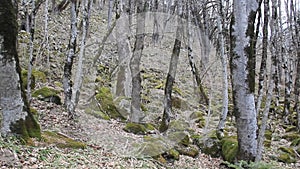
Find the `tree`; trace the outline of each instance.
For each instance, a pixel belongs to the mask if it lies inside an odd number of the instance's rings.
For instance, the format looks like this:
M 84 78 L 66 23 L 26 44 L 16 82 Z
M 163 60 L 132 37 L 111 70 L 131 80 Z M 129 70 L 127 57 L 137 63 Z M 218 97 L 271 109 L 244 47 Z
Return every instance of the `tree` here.
M 250 35 L 254 31 L 250 29 L 248 23 L 251 24 L 253 17 L 249 17 L 256 11 L 257 5 L 256 0 L 244 1 L 246 0 L 233 0 L 234 6 L 233 8 L 234 12 L 234 16 L 232 22 L 232 30 L 231 34 L 232 38 L 231 47 L 231 62 L 232 82 L 233 92 L 234 112 L 236 119 L 237 132 L 238 142 L 238 150 L 237 159 L 242 160 L 249 161 L 253 161 L 256 155 L 257 143 L 256 137 L 257 123 L 254 96 L 254 89 L 252 84 L 254 83 L 254 79 L 250 74 L 251 70 L 249 70 L 252 56 L 251 55 L 253 50 L 250 45 L 249 39 Z
M 176 32 L 176 37 L 173 48 L 170 62 L 169 66 L 169 70 L 167 76 L 164 92 L 164 109 L 163 116 L 160 128 L 160 132 L 163 132 L 167 130 L 169 126 L 170 120 L 174 118 L 175 117 L 172 111 L 172 93 L 173 85 L 175 81 L 176 73 L 179 58 L 180 50 L 183 36 L 183 32 L 182 13 L 183 15 L 182 1 L 178 0 L 178 4 L 177 8 L 178 12 L 178 20 Z
M 1 128 L 1 133 L 5 136 L 12 134 L 20 136 L 26 140 L 30 137 L 40 137 L 40 127 L 30 110 L 26 97 L 24 90 L 21 89 L 22 83 L 20 76 L 21 69 L 19 63 L 17 52 L 17 32 L 18 28 L 17 21 L 17 2 L 9 0 L 5 0 L 0 3 L 0 69 L 0 114 L 2 114 L 2 123 L 0 120 Z
M 131 103 L 130 112 L 131 110 L 130 121 L 133 122 L 139 122 L 143 119 L 144 115 L 142 111 L 141 110 L 141 85 L 140 66 L 140 62 L 144 46 L 145 30 L 145 21 L 144 4 L 144 0 L 139 0 L 136 2 L 137 10 L 137 19 L 136 34 L 136 38 L 133 51 L 133 55 L 130 61 L 130 67 L 132 79 L 132 90 Z
M 70 117 L 73 118 L 74 112 L 72 111 L 74 106 L 74 103 L 73 105 L 71 100 L 72 96 L 72 80 L 71 82 L 72 73 L 73 59 L 75 56 L 76 45 L 77 33 L 77 21 L 76 4 L 76 0 L 72 0 L 71 5 L 70 11 L 71 15 L 71 24 L 70 39 L 68 47 L 68 52 L 67 54 L 65 63 L 64 68 L 63 85 L 65 98 L 65 106 L 68 112 Z

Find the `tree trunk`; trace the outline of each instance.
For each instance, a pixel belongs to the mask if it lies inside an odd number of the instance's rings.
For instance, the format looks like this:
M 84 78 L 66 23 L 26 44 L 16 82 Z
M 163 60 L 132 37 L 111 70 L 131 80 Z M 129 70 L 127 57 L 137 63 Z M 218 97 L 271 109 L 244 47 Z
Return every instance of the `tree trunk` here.
M 269 4 L 268 6 L 269 0 L 264 0 L 264 12 L 263 33 L 262 46 L 263 44 L 262 51 L 262 56 L 261 61 L 259 74 L 258 89 L 258 95 L 256 105 L 256 110 L 259 117 L 261 104 L 264 93 L 264 84 L 266 76 L 266 64 L 268 53 L 267 55 L 268 49 L 268 30 L 269 12 Z
M 269 76 L 269 85 L 267 91 L 266 101 L 262 117 L 261 124 L 259 131 L 257 145 L 258 143 L 257 151 L 257 155 L 255 161 L 260 161 L 262 157 L 263 145 L 265 137 L 265 131 L 268 118 L 268 115 L 272 99 L 272 97 L 274 85 L 273 75 L 275 74 L 274 67 L 275 62 L 276 62 L 274 58 L 276 57 L 274 53 L 274 48 L 272 48 L 272 60 L 273 62 L 271 66 L 271 70 Z M 260 70 L 259 81 L 259 96 L 260 100 L 258 100 L 257 109 L 257 113 L 259 117 L 260 104 L 263 93 L 263 83 L 264 85 L 265 76 L 266 62 L 268 54 L 268 32 L 269 12 L 269 0 L 264 0 L 264 16 L 263 37 L 263 45 L 262 58 Z M 272 32 L 272 36 L 274 32 Z
M 254 18 L 250 18 L 257 8 L 257 4 L 256 0 L 244 1 L 238 0 L 234 0 L 234 14 L 232 38 L 232 48 L 231 46 L 232 54 L 231 64 L 233 93 L 234 103 L 234 111 L 236 119 L 237 132 L 238 140 L 238 149 L 237 160 L 253 161 L 255 159 L 257 148 L 256 132 L 257 128 L 256 114 L 254 96 L 254 91 L 252 83 L 254 82 L 254 77 L 249 76 L 251 70 L 249 70 L 252 58 L 251 53 L 253 49 L 250 48 L 249 37 L 249 33 L 253 33 L 253 30 L 248 30 L 249 26 L 248 21 L 251 23 Z
M 141 110 L 141 86 L 140 65 L 140 61 L 142 54 L 144 46 L 145 30 L 145 21 L 144 4 L 144 0 L 138 0 L 137 3 L 137 19 L 136 36 L 136 40 L 134 45 L 133 54 L 133 55 L 130 61 L 130 67 L 132 79 L 132 87 L 131 106 L 130 110 L 131 112 L 130 117 L 130 121 L 138 123 L 139 122 L 144 118 L 144 114 Z
M 178 8 L 179 14 L 176 33 L 176 37 L 172 53 L 168 72 L 164 91 L 165 96 L 164 97 L 164 109 L 163 116 L 160 128 L 159 127 L 160 132 L 164 132 L 168 129 L 170 121 L 170 120 L 174 118 L 174 114 L 172 112 L 172 90 L 174 81 L 175 81 L 177 66 L 179 58 L 180 51 L 183 32 L 182 13 L 182 7 L 179 3 Z
M 74 0 L 71 3 L 70 14 L 71 12 L 71 26 L 70 39 L 68 47 L 68 51 L 67 56 L 65 61 L 64 70 L 63 83 L 65 99 L 64 105 L 65 105 L 67 111 L 68 111 L 70 118 L 73 118 L 72 105 L 71 99 L 72 95 L 72 80 L 71 82 L 72 73 L 73 59 L 75 56 L 76 43 L 77 33 L 77 24 L 76 5 L 76 1 Z
M 80 91 L 82 85 L 83 75 L 83 62 L 85 54 L 85 48 L 87 36 L 87 34 L 89 26 L 89 21 L 92 5 L 93 3 L 89 0 L 84 0 L 83 3 L 82 7 L 83 15 L 83 29 L 81 41 L 79 54 L 78 58 L 77 69 L 75 76 L 74 85 L 72 93 L 71 104 L 70 110 L 74 115 L 75 113 L 75 109 L 77 106 L 79 101 Z
M 40 127 L 33 115 L 30 111 L 29 107 L 24 90 L 21 89 L 22 83 L 20 76 L 21 70 L 19 63 L 17 52 L 17 34 L 18 29 L 17 20 L 17 4 L 10 0 L 5 0 L 0 3 L 0 47 L 0 113 L 2 117 L 0 121 L 1 125 L 1 135 L 7 136 L 8 135 L 13 134 L 21 136 L 22 138 L 26 140 L 30 137 L 41 137 L 40 132 Z
M 225 54 L 225 45 L 223 33 L 223 26 L 221 22 L 221 18 L 223 17 L 222 0 L 220 0 L 219 5 L 219 13 L 220 13 L 217 17 L 218 30 L 219 36 L 219 47 L 222 66 L 223 80 L 223 100 L 222 111 L 220 116 L 220 120 L 217 129 L 217 133 L 219 138 L 222 138 L 224 135 L 224 130 L 227 116 L 228 112 L 228 81 L 227 62 L 227 58 Z

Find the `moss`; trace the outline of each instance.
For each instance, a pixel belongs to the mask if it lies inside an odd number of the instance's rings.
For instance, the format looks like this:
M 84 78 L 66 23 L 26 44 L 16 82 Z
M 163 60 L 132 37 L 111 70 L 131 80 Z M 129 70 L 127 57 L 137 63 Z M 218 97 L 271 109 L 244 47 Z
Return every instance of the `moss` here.
M 62 103 L 60 97 L 58 96 L 59 92 L 59 91 L 56 90 L 48 87 L 44 87 L 42 88 L 37 90 L 33 92 L 32 97 L 36 97 L 41 100 L 48 102 L 52 102 L 56 104 L 61 105 Z
M 23 89 L 27 89 L 28 81 L 28 72 L 27 70 L 23 70 L 21 71 L 22 85 Z M 31 81 L 30 88 L 33 89 L 35 88 L 36 82 L 35 76 L 32 74 L 31 75 Z
M 175 146 L 175 149 L 182 155 L 184 155 L 195 158 L 199 153 L 199 152 L 198 148 L 194 145 L 185 146 L 181 145 L 177 145 L 179 146 Z
M 269 130 L 266 130 L 265 133 L 265 138 L 268 140 L 272 140 L 272 134 L 273 132 Z
M 82 142 L 76 141 L 70 138 L 58 133 L 49 131 L 44 131 L 42 134 L 43 140 L 44 138 L 45 143 L 49 144 L 53 144 L 60 148 L 73 148 L 77 149 L 79 148 L 83 149 L 86 148 L 86 144 Z
M 161 83 L 157 85 L 153 88 L 156 89 L 164 89 L 164 83 Z
M 198 145 L 202 152 L 213 157 L 220 157 L 221 155 L 221 143 L 219 139 L 217 138 L 216 134 L 209 134 L 208 136 L 204 137 L 203 138 Z M 210 133 L 216 133 L 214 132 L 216 131 L 212 132 Z
M 284 130 L 287 132 L 296 132 L 297 131 L 297 127 L 295 126 L 289 126 Z
M 47 82 L 47 77 L 45 73 L 41 71 L 36 70 L 32 70 L 32 75 L 34 76 L 36 81 L 39 81 L 44 83 Z
M 297 161 L 295 159 L 291 157 L 288 153 L 281 153 L 278 157 L 278 161 L 286 163 L 294 163 Z
M 189 123 L 185 121 L 181 120 L 174 120 L 170 122 L 169 126 L 169 130 L 176 131 L 185 131 L 189 129 Z
M 222 153 L 221 153 L 224 160 L 233 163 L 235 159 L 238 151 L 238 142 L 236 138 L 234 137 L 226 137 L 224 138 L 223 138 L 221 142 L 222 146 Z
M 177 143 L 181 145 L 188 146 L 190 144 L 191 144 L 189 136 L 185 133 L 181 131 L 178 131 L 174 132 L 170 132 L 167 137 L 168 137 L 169 140 L 173 142 Z
M 300 135 L 298 133 L 294 132 L 292 133 L 288 133 L 283 136 L 283 138 L 289 141 L 290 141 L 300 138 Z
M 204 113 L 200 111 L 195 111 L 197 112 L 193 112 L 190 116 L 190 119 L 196 121 L 194 122 L 199 124 L 197 125 L 199 128 L 203 128 L 205 126 L 205 122 Z
M 101 112 L 102 111 L 110 117 L 114 119 L 118 119 L 125 120 L 125 118 L 119 112 L 117 108 L 114 103 L 113 99 L 112 94 L 109 88 L 105 87 L 101 87 L 98 89 L 98 93 L 96 95 L 96 99 L 100 104 L 101 108 Z
M 265 140 L 264 142 L 264 146 L 268 148 L 272 147 L 271 146 L 271 142 L 272 144 L 271 140 Z
M 176 94 L 180 95 L 181 96 L 184 94 L 182 92 L 178 87 L 174 86 L 173 85 L 172 91 Z
M 295 139 L 292 141 L 290 146 L 294 146 L 295 147 L 300 145 L 300 138 L 296 138 L 298 139 Z
M 54 83 L 55 86 L 62 88 L 63 86 L 64 85 L 60 82 L 56 81 Z
M 179 160 L 180 154 L 176 149 L 173 148 L 171 149 L 167 152 L 168 156 L 167 154 L 168 158 L 170 158 L 175 160 Z
M 190 135 L 192 136 L 190 137 L 192 141 L 192 144 L 197 145 L 199 148 L 200 143 L 203 138 L 202 136 L 197 134 L 192 134 L 194 135 Z
M 285 153 L 289 154 L 289 156 L 295 157 L 296 155 L 293 149 L 291 148 L 284 147 L 280 147 L 277 149 Z
M 144 135 L 150 133 L 152 131 L 156 130 L 154 126 L 151 124 L 147 123 L 143 124 L 137 123 L 127 123 L 124 129 L 123 130 L 127 132 L 137 134 Z

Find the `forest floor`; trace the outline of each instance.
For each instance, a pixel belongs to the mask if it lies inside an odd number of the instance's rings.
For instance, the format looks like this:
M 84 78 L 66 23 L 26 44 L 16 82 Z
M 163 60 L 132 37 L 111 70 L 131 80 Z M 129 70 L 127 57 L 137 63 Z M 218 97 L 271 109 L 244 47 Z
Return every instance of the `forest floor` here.
M 205 154 L 201 153 L 195 158 L 181 155 L 179 160 L 171 163 L 162 163 L 158 160 L 151 158 L 140 158 L 125 156 L 117 152 L 115 148 L 111 147 L 110 149 L 104 144 L 111 142 L 119 148 L 119 144 L 123 144 L 121 138 L 130 137 L 136 140 L 138 136 L 128 133 L 123 130 L 125 124 L 114 120 L 104 120 L 96 118 L 83 112 L 78 112 L 78 118 L 76 122 L 68 120 L 68 116 L 62 107 L 55 104 L 34 100 L 34 107 L 39 110 L 40 114 L 39 116 L 40 122 L 43 132 L 48 131 L 55 131 L 61 135 L 79 141 L 83 142 L 87 145 L 84 149 L 64 148 L 58 148 L 55 144 L 46 145 L 42 141 L 34 140 L 33 146 L 26 146 L 21 144 L 17 139 L 13 138 L 4 139 L 0 137 L 0 168 L 92 168 L 115 169 L 128 169 L 141 168 L 145 169 L 166 168 L 175 169 L 179 168 L 192 169 L 216 169 L 223 168 L 221 164 L 223 160 L 220 158 L 213 158 Z M 272 168 L 294 169 L 299 167 L 299 162 L 289 165 L 282 163 L 272 161 Z M 103 142 L 104 139 L 111 138 L 108 142 Z

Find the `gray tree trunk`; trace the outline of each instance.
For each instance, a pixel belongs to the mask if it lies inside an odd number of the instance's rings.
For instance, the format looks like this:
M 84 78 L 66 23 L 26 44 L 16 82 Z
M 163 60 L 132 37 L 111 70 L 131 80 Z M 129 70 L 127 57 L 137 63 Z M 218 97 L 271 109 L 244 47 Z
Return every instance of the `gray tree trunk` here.
M 251 70 L 249 70 L 249 59 L 253 56 L 250 56 L 251 52 L 249 40 L 248 23 L 249 19 L 252 19 L 248 17 L 257 10 L 257 4 L 256 0 L 244 1 L 246 0 L 234 0 L 234 22 L 232 36 L 232 57 L 231 61 L 232 81 L 233 90 L 234 108 L 234 112 L 236 117 L 236 121 L 238 141 L 238 149 L 237 160 L 253 161 L 255 159 L 257 151 L 257 142 L 256 137 L 257 123 L 254 96 L 254 89 L 252 88 L 252 84 L 254 80 L 249 74 Z M 252 29 L 252 33 L 254 32 Z
M 77 22 L 76 5 L 76 1 L 74 0 L 72 0 L 71 5 L 70 11 L 71 15 L 71 26 L 70 39 L 68 47 L 68 51 L 67 56 L 65 62 L 64 68 L 63 85 L 65 98 L 64 103 L 67 111 L 68 111 L 70 118 L 73 118 L 72 105 L 71 99 L 72 95 L 72 79 L 71 81 L 72 73 L 73 59 L 75 56 L 76 43 L 77 35 Z
M 217 129 L 218 136 L 221 138 L 224 136 L 224 130 L 227 116 L 228 112 L 228 79 L 227 62 L 227 58 L 225 54 L 225 45 L 223 33 L 223 26 L 221 22 L 221 18 L 223 17 L 222 0 L 220 0 L 219 5 L 219 13 L 217 17 L 218 30 L 219 36 L 219 44 L 220 56 L 222 65 L 223 81 L 223 100 L 222 111 L 220 115 L 220 120 Z
M 17 52 L 17 34 L 18 29 L 17 18 L 17 2 L 9 0 L 5 0 L 0 3 L 0 47 L 0 112 L 1 116 L 0 123 L 1 124 L 0 129 L 1 135 L 6 136 L 12 134 L 16 134 L 22 136 L 25 140 L 29 137 L 40 137 L 40 128 L 37 122 L 29 111 L 29 107 L 24 90 L 22 90 L 22 84 L 20 76 L 21 69 L 20 68 Z
M 131 111 L 130 117 L 130 121 L 138 123 L 139 122 L 144 118 L 144 114 L 141 110 L 141 86 L 140 65 L 140 61 L 142 54 L 144 46 L 145 30 L 145 21 L 144 4 L 144 0 L 139 0 L 135 3 L 137 3 L 137 17 L 136 36 L 136 40 L 134 45 L 133 54 L 133 55 L 130 61 L 130 67 L 132 79 L 132 91 L 131 102 L 130 113 Z
M 88 30 L 89 26 L 89 21 L 92 5 L 93 3 L 88 0 L 84 0 L 83 3 L 82 7 L 83 15 L 83 24 L 82 29 L 83 29 L 81 41 L 79 54 L 78 59 L 77 68 L 74 81 L 74 85 L 72 93 L 71 104 L 70 110 L 75 114 L 75 108 L 77 107 L 79 100 L 80 94 L 80 90 L 82 85 L 83 75 L 83 63 L 85 54 L 85 50 L 87 35 Z
M 262 157 L 264 138 L 265 140 L 265 131 L 268 118 L 269 111 L 272 99 L 273 90 L 274 86 L 274 82 L 273 78 L 275 73 L 274 65 L 275 63 L 275 59 L 274 58 L 276 57 L 274 53 L 275 52 L 274 47 L 271 50 L 273 63 L 272 63 L 268 81 L 269 85 L 267 91 L 266 101 L 261 121 L 261 124 L 259 129 L 258 140 L 257 155 L 255 159 L 255 161 L 260 161 Z M 259 83 L 259 96 L 260 100 L 258 100 L 259 103 L 257 108 L 257 112 L 259 115 L 260 105 L 261 100 L 263 93 L 263 81 L 265 80 L 266 62 L 268 54 L 268 39 L 269 41 L 268 34 L 269 13 L 269 0 L 264 0 L 264 16 L 263 37 L 263 46 L 261 66 L 260 70 Z M 273 38 L 272 42 L 276 43 Z M 277 34 L 275 32 L 272 32 L 272 36 L 274 33 Z M 273 28 L 272 31 L 274 31 Z
M 169 66 L 169 70 L 167 76 L 164 92 L 165 96 L 164 97 L 164 109 L 163 116 L 160 128 L 159 127 L 160 132 L 164 132 L 168 129 L 170 121 L 170 120 L 175 118 L 175 116 L 172 111 L 172 92 L 173 84 L 175 80 L 177 67 L 179 58 L 180 51 L 183 35 L 183 30 L 182 15 L 182 11 L 181 0 L 179 0 L 178 3 L 178 12 L 179 14 L 176 32 L 176 37 L 173 49 Z

